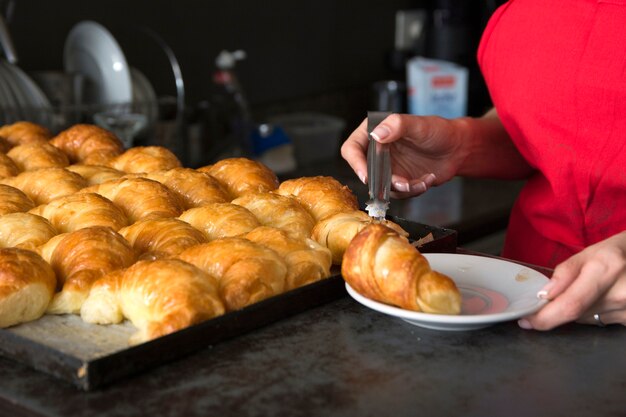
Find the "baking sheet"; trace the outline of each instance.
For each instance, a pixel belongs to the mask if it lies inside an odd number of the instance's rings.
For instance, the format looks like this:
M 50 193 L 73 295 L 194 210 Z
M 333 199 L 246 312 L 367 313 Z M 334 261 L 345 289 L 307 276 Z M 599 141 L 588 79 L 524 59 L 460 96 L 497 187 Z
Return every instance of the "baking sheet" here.
M 346 295 L 344 283 L 337 267 L 330 278 L 296 289 L 236 311 L 139 345 L 129 347 L 128 338 L 136 330 L 130 322 L 104 326 L 85 323 L 76 315 L 46 315 L 35 321 L 0 330 L 0 354 L 66 381 L 83 390 L 92 390 L 114 381 L 154 367 L 206 347 L 251 331 L 279 320 L 335 300 Z M 410 237 L 415 240 L 432 233 L 434 240 L 420 247 L 421 252 L 456 252 L 457 233 L 453 230 L 429 226 L 394 217 L 390 218 L 410 233 Z

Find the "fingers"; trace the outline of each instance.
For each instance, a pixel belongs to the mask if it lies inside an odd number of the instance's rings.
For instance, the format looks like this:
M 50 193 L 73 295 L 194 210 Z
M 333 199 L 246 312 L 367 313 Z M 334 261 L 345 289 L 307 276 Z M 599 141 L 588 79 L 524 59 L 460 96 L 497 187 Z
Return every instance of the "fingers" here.
M 341 156 L 345 159 L 362 182 L 365 184 L 367 183 L 367 161 L 366 159 L 368 143 L 367 124 L 367 119 L 365 119 L 353 133 L 348 138 L 343 144 L 341 148 Z
M 596 313 L 586 315 L 576 322 L 580 323 L 599 326 L 614 324 L 619 324 L 626 325 L 626 310 L 616 310 L 602 313 Z M 598 315 L 598 320 L 593 316 L 596 314 Z
M 436 180 L 436 176 L 432 173 L 428 173 L 417 179 L 412 180 L 408 180 L 402 177 L 396 176 L 392 176 L 392 186 L 391 197 L 400 199 L 412 197 L 420 195 L 427 191 L 431 187 L 432 187 Z

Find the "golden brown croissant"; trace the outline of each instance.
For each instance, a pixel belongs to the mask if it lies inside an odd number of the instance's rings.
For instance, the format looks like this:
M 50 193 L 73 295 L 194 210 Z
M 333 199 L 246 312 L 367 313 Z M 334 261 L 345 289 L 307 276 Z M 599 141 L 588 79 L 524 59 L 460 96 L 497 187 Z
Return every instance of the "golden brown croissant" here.
M 34 208 L 29 212 L 46 218 L 61 233 L 75 231 L 82 228 L 94 226 L 103 226 L 108 227 L 115 231 L 129 224 L 128 218 L 120 208 L 108 199 L 98 194 L 83 192 L 57 198 L 46 204 Z
M 46 310 L 53 295 L 56 285 L 56 277 L 50 265 L 34 252 L 16 248 L 5 248 L 0 250 L 0 328 L 8 327 L 20 323 L 35 320 L 42 316 Z
M 72 194 L 77 192 L 88 185 L 86 180 L 79 175 L 63 168 L 45 168 L 34 171 L 25 171 L 14 177 L 1 179 L 0 183 L 9 185 L 19 189 L 23 192 L 37 204 L 45 204 L 56 198 Z
M 20 171 L 14 161 L 4 153 L 0 153 L 0 178 L 12 177 L 18 174 Z
M 246 239 L 234 237 L 228 237 L 215 240 L 208 243 L 197 245 L 187 249 L 180 254 L 178 258 L 193 264 L 217 278 L 220 295 L 228 311 L 236 310 L 270 297 L 281 293 L 285 290 L 287 269 L 285 262 L 275 251 Z
M 96 185 L 109 180 L 118 179 L 126 174 L 123 172 L 107 166 L 93 165 L 74 164 L 66 167 L 67 170 L 77 173 L 87 180 L 88 185 Z
M 252 212 L 263 225 L 274 227 L 284 230 L 292 236 L 298 238 L 307 238 L 311 236 L 311 232 L 315 224 L 315 220 L 309 212 L 295 198 L 271 192 L 253 192 L 234 199 L 231 203 L 243 206 Z
M 178 217 L 204 233 L 208 240 L 211 240 L 223 237 L 231 237 L 241 235 L 248 232 L 261 225 L 255 215 L 244 207 L 230 203 L 211 203 L 203 206 L 187 210 Z
M 189 224 L 181 220 L 174 218 L 162 218 L 158 219 L 151 219 L 141 220 L 129 226 L 122 228 L 119 232 L 133 247 L 137 253 L 146 259 L 152 259 L 172 257 L 179 254 L 184 250 L 194 245 L 207 242 L 207 239 L 203 233 Z
M 0 127 L 0 137 L 3 138 L 13 146 L 29 143 L 38 142 L 40 143 L 48 141 L 52 136 L 51 132 L 46 128 L 40 125 L 26 121 L 19 121 L 12 124 Z
M 62 290 L 55 294 L 48 308 L 49 313 L 56 314 L 79 313 L 82 304 L 87 297 L 91 286 L 96 280 L 109 272 L 128 267 L 136 261 L 136 254 L 128 242 L 118 233 L 107 227 L 95 226 L 57 235 L 39 248 L 39 252 L 44 259 L 50 263 L 54 270 Z
M 381 223 L 359 209 L 347 212 L 342 212 L 326 217 L 317 223 L 312 230 L 311 237 L 320 244 L 328 248 L 332 252 L 333 264 L 340 265 L 344 254 L 344 253 L 350 242 L 360 231 L 368 225 L 374 223 Z M 382 224 L 391 228 L 404 237 L 408 237 L 408 233 L 395 223 L 385 220 Z
M 58 233 L 50 222 L 44 218 L 30 213 L 10 213 L 0 216 L 0 247 L 16 247 L 24 249 L 34 250 L 45 243 Z
M 68 157 L 59 149 L 47 142 L 41 143 L 31 143 L 15 146 L 6 155 L 13 160 L 20 171 L 30 171 L 43 168 L 58 167 L 62 168 L 69 165 Z
M 116 156 L 121 154 L 124 150 L 121 141 L 111 132 L 98 126 L 89 124 L 76 124 L 60 133 L 50 140 L 50 143 L 63 151 L 68 157 L 71 164 L 80 163 L 88 165 L 106 165 L 109 160 Z
M 390 228 L 379 224 L 372 224 L 363 229 L 351 242 L 344 255 L 342 266 L 342 275 L 349 285 L 365 297 L 409 310 L 441 314 L 459 314 L 461 310 L 461 295 L 453 280 L 439 272 L 433 271 L 425 257 L 406 239 Z
M 127 173 L 145 173 L 164 170 L 181 167 L 181 163 L 175 155 L 166 148 L 158 146 L 139 146 L 130 148 L 123 153 L 110 160 L 108 166 Z
M 20 190 L 14 187 L 0 183 L 0 215 L 16 212 L 25 212 L 35 207 L 35 203 L 24 193 Z
M 301 239 L 293 238 L 284 231 L 276 228 L 265 226 L 261 226 L 246 234 L 245 238 L 268 247 L 275 251 L 285 259 L 288 269 L 286 280 L 286 289 L 290 290 L 326 278 L 330 276 L 331 258 L 330 251 L 316 242 L 309 238 Z
M 275 173 L 265 165 L 260 162 L 245 158 L 229 158 L 218 161 L 214 164 L 199 168 L 198 171 L 207 173 L 212 176 L 225 185 L 232 199 L 243 195 L 249 192 L 266 192 L 274 190 L 278 187 L 279 181 Z
M 0 153 L 4 153 L 6 154 L 13 146 L 7 140 L 0 136 Z
M 190 264 L 177 259 L 165 259 L 153 261 L 142 260 L 123 271 L 107 275 L 93 285 L 92 290 L 81 311 L 81 316 L 84 321 L 103 324 L 119 322 L 122 315 L 127 318 L 138 328 L 138 332 L 131 336 L 130 343 L 136 344 L 168 334 L 189 326 L 224 314 L 224 306 L 219 297 L 215 278 Z
M 219 181 L 207 174 L 188 168 L 173 168 L 173 169 L 142 174 L 146 178 L 160 182 L 179 195 L 183 202 L 186 208 L 199 207 L 206 204 L 228 202 L 230 199 L 228 192 Z
M 327 176 L 317 176 L 313 177 L 303 177 L 287 180 L 281 183 L 277 191 L 280 195 L 293 195 L 299 202 L 305 206 L 317 221 L 322 219 L 327 216 L 340 212 L 350 211 L 358 209 L 358 201 L 356 197 L 348 187 L 343 185 L 334 178 Z
M 94 192 L 103 196 L 115 203 L 124 213 L 128 218 L 131 224 L 141 219 L 163 217 L 175 217 L 181 214 L 183 210 L 182 203 L 177 195 L 171 191 L 165 186 L 155 181 L 143 178 L 119 178 L 121 179 L 107 181 L 97 185 L 89 186 L 80 192 Z

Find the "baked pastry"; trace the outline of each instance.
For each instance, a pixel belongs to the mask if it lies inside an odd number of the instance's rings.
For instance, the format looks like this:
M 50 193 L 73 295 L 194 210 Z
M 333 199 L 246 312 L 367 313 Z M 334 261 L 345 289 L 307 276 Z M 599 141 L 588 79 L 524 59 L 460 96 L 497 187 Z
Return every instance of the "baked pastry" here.
M 314 177 L 303 177 L 287 180 L 281 183 L 277 191 L 280 195 L 290 195 L 295 197 L 312 214 L 316 221 L 318 221 L 330 215 L 340 212 L 358 210 L 358 201 L 356 197 L 349 188 L 332 177 L 326 176 L 316 176 Z
M 286 279 L 286 290 L 290 290 L 326 278 L 330 276 L 331 258 L 330 251 L 316 242 L 309 238 L 301 239 L 294 238 L 284 231 L 276 228 L 265 226 L 261 226 L 246 234 L 245 238 L 268 247 L 276 252 L 284 258 L 288 267 Z
M 176 218 L 161 218 L 157 219 L 149 219 L 141 220 L 129 226 L 122 228 L 119 232 L 133 247 L 140 256 L 145 259 L 153 259 L 173 257 L 188 248 L 194 245 L 207 242 L 206 236 L 199 230 L 187 223 Z
M 183 210 L 182 203 L 176 194 L 171 191 L 165 186 L 155 181 L 143 178 L 119 178 L 121 179 L 106 181 L 97 185 L 89 186 L 80 192 L 93 192 L 101 195 L 110 200 L 120 208 L 128 218 L 131 224 L 141 219 L 163 217 L 175 217 L 181 214 Z
M 111 132 L 96 125 L 88 124 L 77 124 L 61 132 L 50 140 L 50 143 L 64 152 L 68 157 L 71 164 L 79 163 L 89 165 L 106 165 L 108 161 L 114 157 L 123 153 L 124 149 L 120 140 Z
M 130 148 L 123 153 L 110 160 L 108 166 L 127 173 L 145 173 L 164 170 L 181 167 L 181 163 L 175 155 L 166 148 L 159 146 L 139 146 Z
M 38 319 L 44 314 L 53 295 L 56 285 L 56 277 L 50 265 L 34 252 L 17 248 L 5 248 L 0 250 L 0 329 L 20 323 Z
M 204 271 L 217 278 L 220 296 L 228 311 L 238 310 L 252 304 L 281 293 L 285 290 L 287 270 L 287 266 L 284 260 L 273 250 L 244 238 L 229 237 L 215 240 L 207 243 L 194 246 L 183 251 L 178 258 L 195 265 Z
M 0 178 L 12 177 L 18 174 L 20 171 L 15 162 L 4 153 L 0 153 Z
M 36 142 L 40 143 L 47 142 L 52 136 L 51 132 L 46 128 L 40 125 L 26 121 L 19 121 L 12 124 L 6 125 L 0 127 L 0 136 L 8 142 L 12 147 L 18 145 Z
M 229 202 L 230 198 L 228 192 L 225 188 L 219 181 L 207 174 L 188 168 L 174 168 L 163 171 L 159 171 L 142 174 L 145 178 L 151 179 L 160 182 L 179 195 L 186 208 L 200 207 L 206 204 L 218 202 L 218 203 Z
M 0 216 L 0 247 L 16 247 L 24 249 L 34 250 L 45 243 L 54 236 L 58 234 L 57 231 L 49 221 L 42 217 L 33 214 L 17 212 L 19 213 L 11 213 Z
M 121 209 L 108 199 L 98 194 L 85 192 L 64 196 L 53 200 L 47 204 L 41 205 L 30 210 L 30 213 L 44 217 L 61 233 L 75 231 L 82 228 L 94 226 L 103 226 L 108 227 L 115 231 L 129 224 L 129 220 Z
M 311 237 L 320 244 L 328 248 L 332 254 L 333 264 L 340 265 L 345 251 L 352 239 L 364 228 L 369 224 L 382 223 L 374 219 L 364 212 L 359 210 L 352 210 L 354 211 L 341 212 L 328 216 L 316 223 L 311 233 Z M 382 224 L 392 229 L 405 238 L 410 235 L 398 225 L 393 222 L 385 220 Z
M 130 339 L 130 344 L 138 344 L 173 332 L 189 326 L 224 314 L 224 306 L 218 295 L 217 286 L 214 278 L 192 265 L 177 259 L 165 259 L 156 261 L 141 260 L 125 270 L 108 275 L 94 284 L 90 293 L 81 310 L 81 317 L 85 322 L 105 324 L 120 322 L 123 316 L 127 318 L 139 329 Z
M 87 180 L 88 185 L 96 185 L 109 180 L 118 179 L 124 176 L 124 172 L 115 169 L 107 166 L 97 165 L 92 165 L 74 164 L 66 167 L 67 170 L 77 173 Z
M 232 201 L 233 204 L 241 205 L 251 211 L 263 225 L 269 226 L 281 229 L 285 231 L 293 237 L 303 239 L 311 236 L 311 232 L 315 224 L 315 220 L 309 212 L 294 198 L 289 196 L 285 196 L 272 192 L 252 192 L 239 197 Z
M 200 207 L 189 209 L 182 213 L 179 218 L 204 233 L 208 240 L 212 240 L 223 237 L 229 237 L 238 236 L 248 232 L 261 225 L 254 214 L 244 207 L 230 203 L 211 203 Z
M 6 139 L 0 136 L 0 153 L 5 153 L 5 154 L 14 146 L 6 140 Z
M 25 212 L 35 207 L 35 203 L 23 192 L 17 188 L 4 184 L 0 184 L 0 215 L 16 212 Z
M 12 148 L 7 154 L 15 163 L 20 171 L 30 171 L 43 168 L 58 167 L 64 168 L 70 164 L 68 158 L 61 150 L 47 142 L 39 143 L 36 142 L 19 145 Z
M 1 179 L 0 183 L 12 186 L 21 190 L 37 204 L 45 204 L 57 198 L 75 193 L 87 186 L 86 180 L 79 175 L 63 168 L 45 168 L 34 171 L 25 171 L 14 177 Z
M 136 261 L 136 254 L 128 242 L 118 233 L 107 227 L 94 226 L 63 234 L 57 235 L 39 248 L 39 252 L 45 260 L 49 262 L 56 274 L 61 290 L 55 294 L 48 308 L 48 313 L 57 314 L 79 313 L 82 304 L 87 297 L 91 286 L 96 280 L 109 272 L 128 267 Z
M 212 176 L 225 185 L 232 199 L 236 198 L 250 192 L 266 192 L 274 190 L 278 187 L 279 181 L 275 173 L 261 162 L 246 158 L 227 158 L 217 162 L 214 164 L 198 168 L 198 171 L 207 173 Z
M 379 224 L 371 224 L 358 233 L 349 245 L 344 254 L 341 271 L 344 278 L 349 285 L 364 296 L 374 300 L 409 310 L 440 314 L 459 314 L 461 310 L 461 294 L 452 279 L 432 269 L 424 256 L 406 239 L 390 228 Z

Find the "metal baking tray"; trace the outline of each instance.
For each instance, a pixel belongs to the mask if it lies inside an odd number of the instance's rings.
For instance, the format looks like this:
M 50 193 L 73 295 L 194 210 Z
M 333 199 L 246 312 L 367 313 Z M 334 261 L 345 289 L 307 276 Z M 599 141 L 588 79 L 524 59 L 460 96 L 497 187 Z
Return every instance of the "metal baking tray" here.
M 249 332 L 277 321 L 346 296 L 344 282 L 337 267 L 330 278 L 279 295 L 247 307 L 136 346 L 128 346 L 128 337 L 136 330 L 130 322 L 104 326 L 85 323 L 77 315 L 46 315 L 35 321 L 0 330 L 0 355 L 19 362 L 72 384 L 85 391 L 93 390 L 115 381 L 147 370 L 226 340 Z M 410 238 L 416 240 L 432 233 L 433 240 L 419 247 L 421 252 L 455 252 L 457 244 L 457 231 L 429 226 L 394 217 L 389 217 L 410 233 Z

